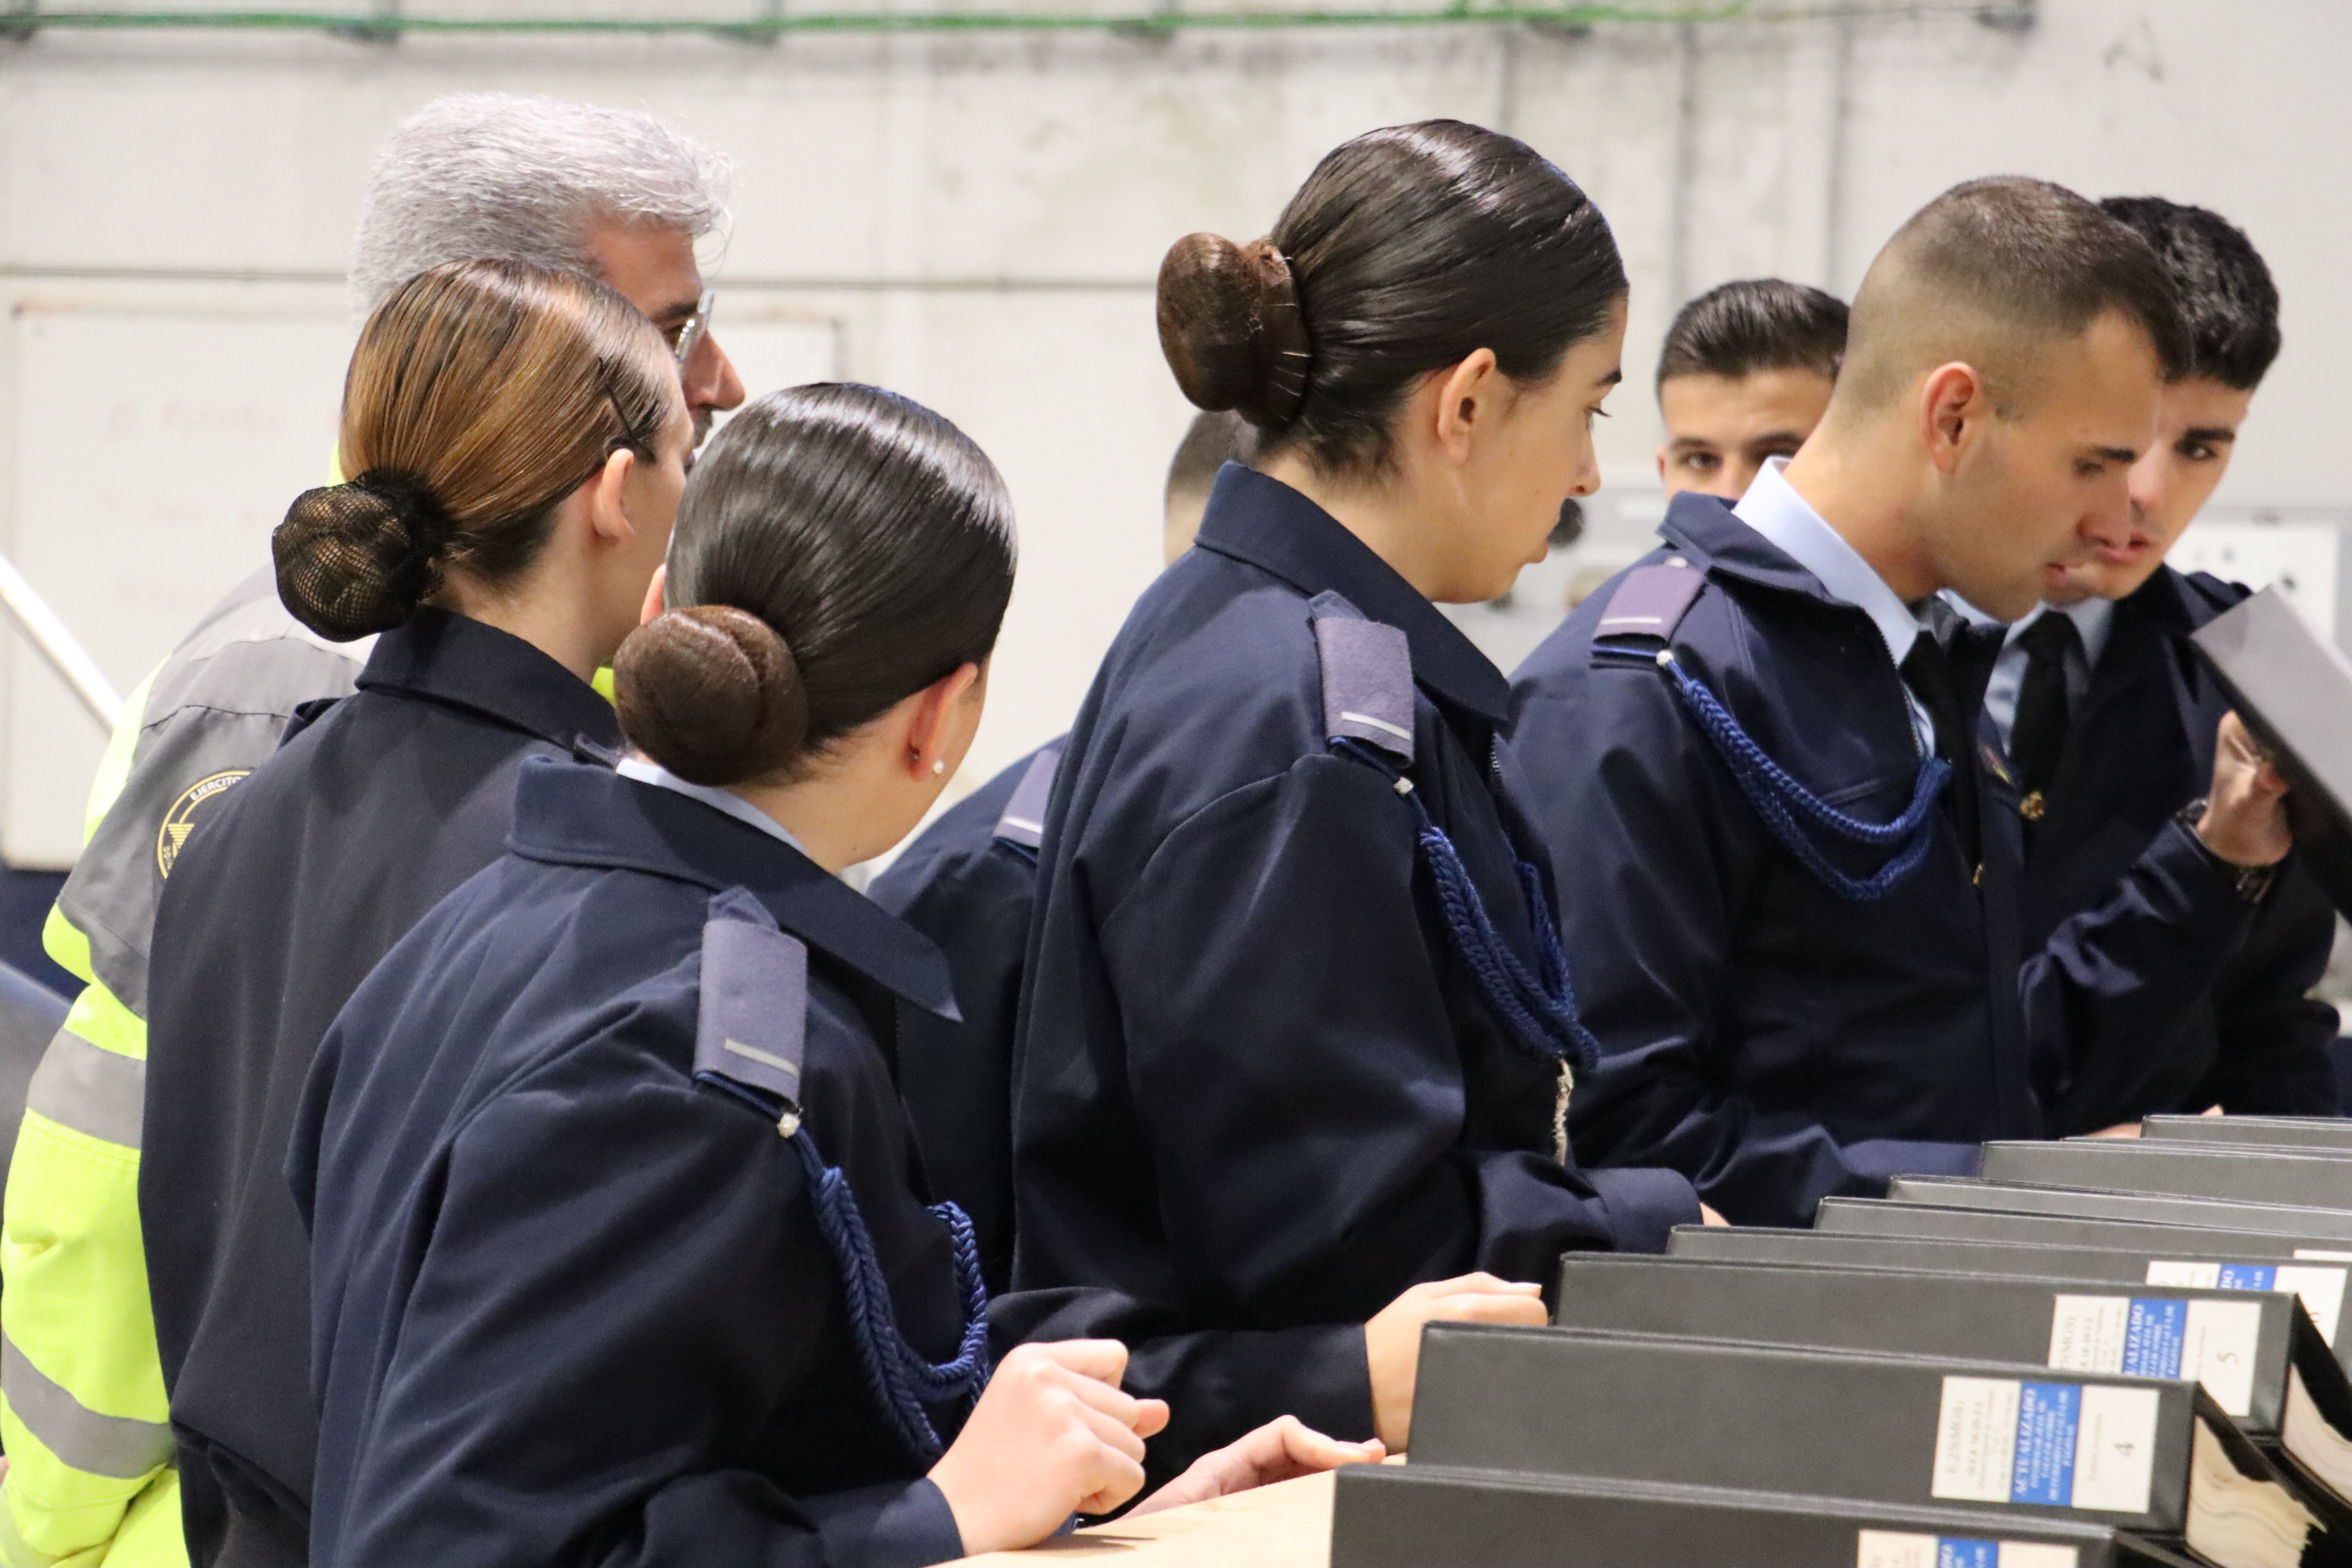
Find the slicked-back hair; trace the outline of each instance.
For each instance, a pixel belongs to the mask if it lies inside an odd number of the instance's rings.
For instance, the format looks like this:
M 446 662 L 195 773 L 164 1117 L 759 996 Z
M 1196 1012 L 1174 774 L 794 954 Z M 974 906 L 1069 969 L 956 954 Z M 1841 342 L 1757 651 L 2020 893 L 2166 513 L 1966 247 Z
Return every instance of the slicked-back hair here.
M 1552 376 L 1573 344 L 1604 331 L 1628 284 L 1607 220 L 1562 171 L 1519 140 L 1458 121 L 1436 120 L 1367 132 L 1328 153 L 1286 205 L 1267 238 L 1245 248 L 1206 233 L 1180 238 L 1163 262 L 1158 289 L 1162 343 L 1186 395 L 1202 409 L 1238 409 L 1261 429 L 1259 457 L 1297 450 L 1325 474 L 1379 474 L 1391 462 L 1395 418 L 1421 377 L 1489 348 L 1506 377 L 1530 385 Z
M 1256 428 L 1236 412 L 1200 412 L 1191 423 L 1171 460 L 1162 498 L 1169 500 L 1181 494 L 1205 496 L 1213 488 L 1217 473 L 1227 460 L 1250 465 L 1257 447 Z
M 1984 378 L 1997 411 L 2011 413 L 2027 396 L 2052 341 L 2074 339 L 2108 312 L 2120 312 L 2147 333 L 2167 380 L 2178 378 L 2191 363 L 2189 334 L 2170 279 L 2155 252 L 2140 236 L 2077 194 L 2048 182 L 2016 175 L 1964 182 L 1931 201 L 1901 227 L 1874 260 L 1853 302 L 1846 357 L 1832 410 L 1884 408 L 1925 371 L 1949 361 L 1969 362 Z
M 2258 386 L 2280 351 L 2279 296 L 2268 268 L 2245 234 L 2212 211 L 2153 196 L 2116 196 L 2100 201 L 2102 210 L 2137 233 L 2152 247 L 2173 283 L 2192 339 L 2189 375 L 2207 376 L 2236 389 L 2251 391 Z
M 1809 370 L 1834 383 L 1844 354 L 1850 312 L 1847 304 L 1822 289 L 1778 279 L 1755 279 L 1724 283 L 1690 300 L 1678 311 L 1664 338 L 1657 371 L 1658 385 L 1676 376 L 1712 375 L 1734 380 L 1762 372 L 1788 369 Z
M 588 240 L 594 226 L 612 222 L 650 225 L 700 240 L 724 223 L 733 168 L 723 154 L 650 115 L 541 97 L 472 92 L 436 99 L 402 121 L 384 138 L 372 166 L 349 269 L 349 289 L 355 316 L 364 318 L 410 278 L 448 261 L 496 256 L 596 275 Z

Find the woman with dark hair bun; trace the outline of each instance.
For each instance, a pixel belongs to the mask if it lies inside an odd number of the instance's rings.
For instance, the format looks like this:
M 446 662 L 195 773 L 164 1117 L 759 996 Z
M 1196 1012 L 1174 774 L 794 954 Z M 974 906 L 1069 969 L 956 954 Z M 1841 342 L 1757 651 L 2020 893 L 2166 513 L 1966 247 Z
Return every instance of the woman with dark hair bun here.
M 817 385 L 771 395 L 737 415 L 700 460 L 679 515 L 666 581 L 614 661 L 619 715 L 634 753 L 614 772 L 552 759 L 522 769 L 509 853 L 443 902 L 388 955 L 335 1022 L 305 1090 L 288 1171 L 313 1232 L 316 1314 L 311 1360 L 322 1415 L 311 1555 L 321 1563 L 917 1565 L 1038 1541 L 1076 1512 L 1108 1512 L 1136 1493 L 1167 1405 L 1120 1392 L 1127 1351 L 1104 1339 L 1023 1345 L 992 1370 L 984 1290 L 968 1222 L 920 1199 L 889 1054 L 900 1009 L 954 1016 L 945 962 L 927 942 L 835 875 L 893 845 L 918 823 L 971 743 L 1015 559 L 1008 500 L 988 459 L 944 418 L 871 387 Z M 1290 1420 L 1209 1455 L 1146 1508 L 1381 1453 L 1322 1437 Z
M 188 1538 L 197 1563 L 298 1563 L 305 1560 L 314 1436 L 308 1361 L 309 1247 L 283 1182 L 283 1152 L 301 1081 L 328 1024 L 379 957 L 439 899 L 503 851 L 519 765 L 530 755 L 611 753 L 620 731 L 590 680 L 632 628 L 668 540 L 693 436 L 674 360 L 656 330 L 625 298 L 593 279 L 513 261 L 475 259 L 429 269 L 392 294 L 363 326 L 346 376 L 338 451 L 352 479 L 299 496 L 272 538 L 280 598 L 311 633 L 338 643 L 377 633 L 353 695 L 297 720 L 264 767 L 208 774 L 168 814 L 146 1003 L 150 1025 L 139 1194 L 147 1269 Z M 141 744 L 186 745 L 167 731 Z
M 1265 1330 L 1364 1321 L 1406 1286 L 1477 1268 L 1508 1281 L 1544 1281 L 1568 1248 L 1659 1249 L 1672 1226 L 1702 1218 L 1691 1184 L 1673 1172 L 1579 1169 L 1564 1130 L 1575 1073 L 1591 1058 L 1557 941 L 1548 855 L 1527 824 L 1517 771 L 1499 738 L 1507 681 L 1433 605 L 1493 598 L 1543 552 L 1565 501 L 1597 486 L 1590 423 L 1618 380 L 1627 283 L 1606 222 L 1569 177 L 1517 140 L 1455 121 L 1374 131 L 1327 155 L 1261 241 L 1191 235 L 1170 250 L 1159 279 L 1160 340 L 1181 389 L 1200 407 L 1238 409 L 1262 432 L 1255 468 L 1223 469 L 1192 550 L 1143 595 L 1099 672 L 1063 760 L 1045 825 L 1014 1123 L 1020 1226 L 1014 1289 L 1099 1286 L 1151 1303 L 1181 1330 Z M 1375 1319 L 1304 1348 L 1286 1375 L 1310 1424 L 1405 1446 L 1418 1337 Z M 1517 1309 L 1539 1321 L 1533 1292 L 1491 1300 Z

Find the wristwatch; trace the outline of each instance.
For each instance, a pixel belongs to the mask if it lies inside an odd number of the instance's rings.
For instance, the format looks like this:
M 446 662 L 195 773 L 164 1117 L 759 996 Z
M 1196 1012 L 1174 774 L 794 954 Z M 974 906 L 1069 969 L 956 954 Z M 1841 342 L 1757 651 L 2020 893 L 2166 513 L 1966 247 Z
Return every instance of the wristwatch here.
M 2242 866 L 2228 860 L 2211 848 L 2197 831 L 2197 825 L 2210 805 L 2210 797 L 2199 797 L 2185 805 L 2175 818 L 2210 861 L 2232 877 L 2235 891 L 2244 902 L 2258 905 L 2267 893 L 2276 876 L 2279 865 Z

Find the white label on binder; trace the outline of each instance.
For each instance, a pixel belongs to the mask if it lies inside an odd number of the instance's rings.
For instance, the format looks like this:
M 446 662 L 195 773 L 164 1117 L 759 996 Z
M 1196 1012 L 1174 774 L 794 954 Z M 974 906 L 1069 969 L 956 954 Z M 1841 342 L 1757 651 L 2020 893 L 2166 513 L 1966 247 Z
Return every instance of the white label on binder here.
M 2324 1341 L 2332 1347 L 2339 1322 L 2346 1286 L 2347 1269 L 2340 1268 L 2300 1268 L 2283 1264 L 2275 1271 L 2275 1289 L 2293 1291 L 2299 1297 Z
M 2299 1297 L 2324 1341 L 2332 1346 L 2342 1309 L 2347 1271 L 2341 1268 L 2299 1268 L 2293 1265 L 2197 1263 L 2156 1260 L 2148 1263 L 2146 1283 L 2205 1289 L 2291 1291 Z
M 2148 1263 L 2145 1282 L 2148 1284 L 2195 1289 L 2219 1289 L 2221 1267 L 2218 1263 L 2152 1260 Z
M 2111 1373 L 2124 1371 L 2125 1339 L 2132 1304 L 2127 1297 L 2060 1295 L 2055 1299 L 2047 1362 L 2054 1369 Z M 2170 1370 L 2160 1375 L 2175 1375 Z
M 2295 1248 L 2293 1256 L 2299 1260 L 2352 1262 L 2352 1252 L 2313 1248 Z
M 2196 1378 L 2228 1415 L 2242 1417 L 2250 1414 L 2253 1370 L 2260 1329 L 2261 1306 L 2250 1301 L 2198 1300 L 2188 1303 L 2180 1376 Z
M 1999 1503 L 2009 1503 L 2022 1385 L 2016 1380 L 1946 1376 L 1943 1381 L 1931 1493 L 1937 1499 Z
M 2045 1543 L 1939 1537 L 1932 1535 L 1864 1530 L 1859 1532 L 1856 1568 L 2078 1568 L 2079 1555 L 2074 1548 Z
M 2145 1514 L 2148 1505 L 2160 1396 L 2156 1389 L 2085 1385 L 2081 1388 L 2080 1425 L 2074 1468 L 2071 1501 L 2074 1508 Z

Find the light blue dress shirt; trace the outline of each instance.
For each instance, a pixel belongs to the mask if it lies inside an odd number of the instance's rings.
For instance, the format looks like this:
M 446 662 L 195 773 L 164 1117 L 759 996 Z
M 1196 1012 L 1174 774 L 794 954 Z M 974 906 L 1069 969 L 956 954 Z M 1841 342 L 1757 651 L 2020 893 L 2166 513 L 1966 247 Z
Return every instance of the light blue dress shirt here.
M 632 755 L 620 763 L 616 771 L 624 777 L 668 789 L 695 799 L 786 843 L 804 855 L 808 852 L 800 841 L 779 823 L 740 797 L 725 789 L 697 784 L 685 780 L 648 759 Z
M 2063 606 L 2042 604 L 2010 626 L 1987 686 L 1984 702 L 1986 715 L 1997 728 L 2004 754 L 2008 752 L 2029 657 L 2020 641 L 2021 634 L 2045 614 L 2063 614 L 2074 622 L 2080 639 L 2080 654 L 2068 653 L 2064 676 L 2070 712 L 2079 712 L 2113 623 L 2114 602 L 2095 596 Z
M 1788 458 L 1770 458 L 1733 510 L 1736 516 L 1811 574 L 1833 597 L 1863 610 L 1875 626 L 1898 672 L 1922 629 L 1922 622 L 1866 561 L 1789 485 L 1783 473 Z M 1915 733 L 1924 757 L 1935 753 L 1934 726 L 1926 709 L 1906 681 L 1904 686 Z

